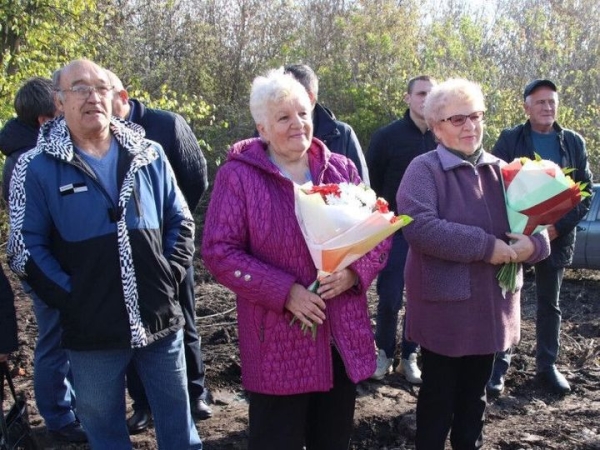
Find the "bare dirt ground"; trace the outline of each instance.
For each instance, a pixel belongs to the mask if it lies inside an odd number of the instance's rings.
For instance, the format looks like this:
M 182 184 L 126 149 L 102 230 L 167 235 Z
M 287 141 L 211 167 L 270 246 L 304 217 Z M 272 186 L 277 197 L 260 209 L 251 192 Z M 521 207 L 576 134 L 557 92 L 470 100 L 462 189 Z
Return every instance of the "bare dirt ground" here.
M 562 348 L 559 365 L 572 385 L 573 393 L 563 397 L 547 393 L 534 382 L 535 366 L 535 294 L 531 276 L 527 279 L 523 301 L 523 338 L 509 373 L 505 393 L 489 405 L 485 433 L 485 448 L 507 450 L 546 449 L 600 449 L 600 272 L 567 270 L 561 301 L 563 312 Z M 197 423 L 206 450 L 246 449 L 247 406 L 241 385 L 234 300 L 230 292 L 214 282 L 198 260 L 197 271 L 198 324 L 207 370 L 207 385 L 212 395 L 213 418 Z M 367 381 L 359 386 L 355 425 L 351 448 L 355 450 L 397 450 L 414 448 L 415 411 L 418 388 L 410 385 L 399 374 L 392 374 L 381 382 Z M 44 423 L 37 413 L 32 391 L 33 353 L 37 330 L 30 302 L 14 281 L 19 322 L 20 350 L 12 355 L 11 365 L 14 369 L 17 388 L 26 392 L 29 399 L 31 422 L 42 449 L 88 449 L 88 445 L 64 445 L 53 443 L 46 433 Z M 132 437 L 134 449 L 156 449 L 152 430 Z M 375 316 L 376 299 L 372 288 L 370 295 L 370 311 Z

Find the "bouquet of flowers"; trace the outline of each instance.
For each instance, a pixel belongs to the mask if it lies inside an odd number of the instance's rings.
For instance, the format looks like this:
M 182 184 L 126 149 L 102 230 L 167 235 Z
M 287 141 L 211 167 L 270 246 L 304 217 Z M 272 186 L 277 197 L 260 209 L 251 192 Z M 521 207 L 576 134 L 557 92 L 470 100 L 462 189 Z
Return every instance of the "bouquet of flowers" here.
M 396 216 L 389 211 L 388 204 L 383 198 L 377 198 L 375 192 L 364 184 L 355 184 L 344 182 L 337 184 L 327 184 L 315 186 L 307 184 L 296 189 L 296 199 L 295 208 L 298 221 L 314 263 L 318 271 L 317 278 L 308 289 L 315 293 L 319 286 L 319 280 L 331 273 L 345 268 L 371 250 L 382 241 L 399 229 L 413 220 L 406 215 Z M 316 333 L 316 324 L 310 327 L 314 337 Z
M 562 169 L 554 162 L 541 159 L 537 153 L 535 161 L 524 157 L 515 160 L 501 169 L 505 193 L 505 199 L 511 232 L 530 235 L 538 232 L 555 223 L 567 213 L 584 198 L 589 196 L 585 183 L 575 183 L 568 175 L 573 169 Z M 504 264 L 498 273 L 497 278 L 504 295 L 507 291 L 513 293 L 517 291 L 516 281 L 518 265 L 513 262 Z

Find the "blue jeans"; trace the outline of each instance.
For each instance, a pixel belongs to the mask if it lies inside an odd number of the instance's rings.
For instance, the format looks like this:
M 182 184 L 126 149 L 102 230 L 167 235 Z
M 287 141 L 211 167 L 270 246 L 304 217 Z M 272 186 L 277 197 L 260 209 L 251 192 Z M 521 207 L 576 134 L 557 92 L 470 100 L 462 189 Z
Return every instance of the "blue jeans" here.
M 23 282 L 23 290 L 32 298 L 38 329 L 38 336 L 34 354 L 34 389 L 36 405 L 46 424 L 48 430 L 55 431 L 75 421 L 75 393 L 73 389 L 68 354 L 61 346 L 62 329 L 60 325 L 60 315 L 58 310 L 50 307 L 39 298 L 28 284 Z
M 129 362 L 135 364 L 144 386 L 153 412 L 158 448 L 164 450 L 202 449 L 202 444 L 191 415 L 186 383 L 186 375 L 183 346 L 183 333 L 181 330 L 143 348 L 89 351 L 69 351 L 73 373 L 78 393 L 78 414 L 86 431 L 92 449 L 130 450 L 132 447 L 126 423 L 125 390 L 125 375 Z
M 375 338 L 377 347 L 384 350 L 388 358 L 394 358 L 397 342 L 396 338 L 399 312 L 403 303 L 404 279 L 404 269 L 408 251 L 408 244 L 400 231 L 396 232 L 393 237 L 392 245 L 386 266 L 380 273 L 378 277 L 376 287 L 379 298 L 377 309 Z M 417 351 L 417 344 L 406 340 L 404 328 L 405 321 L 403 321 L 402 334 L 402 359 L 407 359 L 413 353 Z
M 184 330 L 184 348 L 186 367 L 188 390 L 189 397 L 191 402 L 200 399 L 206 400 L 207 392 L 204 386 L 205 382 L 205 372 L 201 350 L 201 341 L 196 326 L 196 317 L 195 308 L 196 306 L 194 288 L 194 267 L 189 267 L 186 273 L 186 276 L 183 281 L 179 286 L 179 302 L 185 319 Z M 127 373 L 127 389 L 133 401 L 133 406 L 135 410 L 146 410 L 150 409 L 147 397 L 143 386 L 134 364 L 130 364 Z

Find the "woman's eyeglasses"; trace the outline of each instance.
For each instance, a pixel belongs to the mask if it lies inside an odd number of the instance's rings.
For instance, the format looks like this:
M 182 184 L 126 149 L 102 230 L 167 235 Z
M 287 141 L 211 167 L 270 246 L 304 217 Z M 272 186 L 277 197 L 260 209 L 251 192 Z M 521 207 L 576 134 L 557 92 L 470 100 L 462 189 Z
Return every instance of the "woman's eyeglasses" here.
M 447 118 L 441 120 L 440 122 L 444 122 L 448 121 L 454 126 L 461 126 L 465 124 L 467 119 L 471 119 L 471 122 L 476 123 L 481 122 L 484 118 L 485 113 L 483 111 L 479 111 L 473 113 L 469 115 L 454 115 Z

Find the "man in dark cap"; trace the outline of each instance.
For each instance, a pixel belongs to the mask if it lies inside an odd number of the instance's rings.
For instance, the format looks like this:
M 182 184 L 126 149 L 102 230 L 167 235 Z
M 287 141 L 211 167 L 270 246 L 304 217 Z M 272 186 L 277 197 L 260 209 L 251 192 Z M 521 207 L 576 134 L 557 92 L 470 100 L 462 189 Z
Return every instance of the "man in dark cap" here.
M 556 121 L 559 100 L 556 86 L 552 81 L 545 79 L 535 79 L 524 88 L 524 110 L 529 118 L 526 122 L 511 129 L 503 130 L 493 149 L 493 154 L 508 162 L 523 156 L 533 159 L 537 153 L 541 158 L 553 161 L 560 166 L 575 169 L 570 175 L 576 182 L 587 183 L 587 189 L 591 192 L 592 175 L 589 168 L 584 139 L 576 132 L 562 128 Z M 560 336 L 561 313 L 559 305 L 559 296 L 565 267 L 571 263 L 574 249 L 577 225 L 587 212 L 590 204 L 590 198 L 586 198 L 554 224 L 547 228 L 551 242 L 551 253 L 549 257 L 535 265 L 535 275 L 537 299 L 536 340 L 536 371 L 538 379 L 554 392 L 564 394 L 570 391 L 570 386 L 566 378 L 557 370 L 556 365 L 560 344 Z M 499 395 L 504 387 L 504 378 L 510 363 L 510 350 L 496 355 L 493 374 L 488 384 L 488 394 Z

